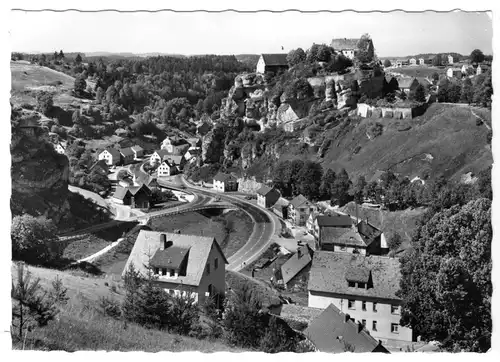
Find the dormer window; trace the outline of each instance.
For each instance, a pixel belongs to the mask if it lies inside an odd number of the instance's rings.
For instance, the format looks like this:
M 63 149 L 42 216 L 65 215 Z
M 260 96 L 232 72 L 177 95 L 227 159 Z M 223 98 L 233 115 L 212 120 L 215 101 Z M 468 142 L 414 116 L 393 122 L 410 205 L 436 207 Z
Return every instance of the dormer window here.
M 349 281 L 348 284 L 349 287 L 356 287 L 356 283 L 351 281 Z

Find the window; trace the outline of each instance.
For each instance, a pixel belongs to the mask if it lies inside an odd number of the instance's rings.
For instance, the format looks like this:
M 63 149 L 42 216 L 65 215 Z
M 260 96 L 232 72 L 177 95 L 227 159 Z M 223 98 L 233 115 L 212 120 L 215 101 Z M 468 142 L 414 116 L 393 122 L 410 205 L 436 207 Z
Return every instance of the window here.
M 398 324 L 392 323 L 391 326 L 391 332 L 394 333 L 399 333 L 399 326 Z
M 173 271 L 171 268 L 170 273 L 170 277 L 174 277 L 175 275 L 174 269 Z
M 210 265 L 211 264 L 207 263 L 206 268 L 206 274 L 209 275 L 210 273 Z
M 362 301 L 362 310 L 365 311 L 366 311 L 366 302 L 364 301 Z
M 377 321 L 374 320 L 372 323 L 372 329 L 373 331 L 377 331 Z
M 176 292 L 172 289 L 169 289 L 169 293 L 170 295 L 174 295 L 175 293 Z
M 215 258 L 214 263 L 214 269 L 215 271 L 218 267 L 218 258 Z
M 154 272 L 155 274 L 159 274 L 159 268 L 154 268 Z
M 355 283 L 353 282 L 348 282 L 348 286 L 351 287 L 355 287 Z
M 391 305 L 391 314 L 399 314 L 399 306 L 393 305 Z
M 167 273 L 167 269 L 163 268 L 162 269 L 162 275 L 166 275 Z
M 377 304 L 375 301 L 373 304 L 373 312 L 377 312 Z
M 364 327 L 366 327 L 366 320 L 364 319 L 362 319 L 362 322 L 361 322 Z
M 353 300 L 348 300 L 348 309 L 355 309 L 355 301 Z
M 365 283 L 358 283 L 358 288 L 362 288 L 365 289 Z

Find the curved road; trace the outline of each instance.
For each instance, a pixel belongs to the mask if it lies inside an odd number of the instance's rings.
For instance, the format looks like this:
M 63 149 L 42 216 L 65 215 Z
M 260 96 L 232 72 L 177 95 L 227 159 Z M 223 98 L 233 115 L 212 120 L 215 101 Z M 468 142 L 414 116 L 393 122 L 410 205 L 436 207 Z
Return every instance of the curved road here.
M 272 241 L 271 239 L 274 234 L 276 229 L 275 222 L 273 218 L 268 211 L 261 208 L 240 198 L 212 191 L 190 184 L 179 174 L 177 180 L 188 189 L 193 190 L 195 193 L 211 197 L 220 197 L 220 199 L 233 204 L 248 213 L 254 222 L 254 229 L 247 243 L 228 259 L 229 264 L 227 267 L 228 270 L 238 271 L 244 268 L 246 264 L 249 264 L 258 258 L 270 245 Z

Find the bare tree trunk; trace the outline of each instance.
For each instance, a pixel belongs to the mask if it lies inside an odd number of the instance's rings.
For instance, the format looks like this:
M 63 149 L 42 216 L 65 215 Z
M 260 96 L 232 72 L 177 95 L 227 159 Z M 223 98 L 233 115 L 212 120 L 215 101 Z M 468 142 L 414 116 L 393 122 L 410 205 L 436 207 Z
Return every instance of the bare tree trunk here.
M 20 308 L 20 312 L 19 329 L 19 336 L 20 340 L 22 340 L 22 336 L 23 320 L 23 308 L 22 303 L 23 302 L 19 301 Z

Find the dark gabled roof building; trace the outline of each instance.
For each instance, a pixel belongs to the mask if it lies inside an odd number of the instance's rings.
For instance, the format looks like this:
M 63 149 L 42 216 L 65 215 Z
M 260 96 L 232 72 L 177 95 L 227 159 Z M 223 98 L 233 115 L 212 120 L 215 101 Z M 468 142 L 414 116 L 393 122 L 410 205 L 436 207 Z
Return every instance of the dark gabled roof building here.
M 275 72 L 281 70 L 288 69 L 287 54 L 285 53 L 276 53 L 274 54 L 261 54 L 261 55 L 258 61 L 256 69 L 256 73 Z
M 269 208 L 273 206 L 278 200 L 281 196 L 281 193 L 275 188 L 264 185 L 262 186 L 257 191 L 257 199 L 258 205 L 265 208 Z
M 381 341 L 374 339 L 361 323 L 356 323 L 352 321 L 349 314 L 344 314 L 331 303 L 322 313 L 313 320 L 304 332 L 308 339 L 312 342 L 319 352 L 336 353 L 353 352 L 358 353 L 375 352 L 390 353 L 383 345 Z
M 309 247 L 307 244 L 306 245 L 298 247 L 297 252 L 292 255 L 281 267 L 281 273 L 284 285 L 288 288 L 294 278 L 296 278 L 298 274 L 306 274 L 310 268 L 312 260 L 313 251 Z

